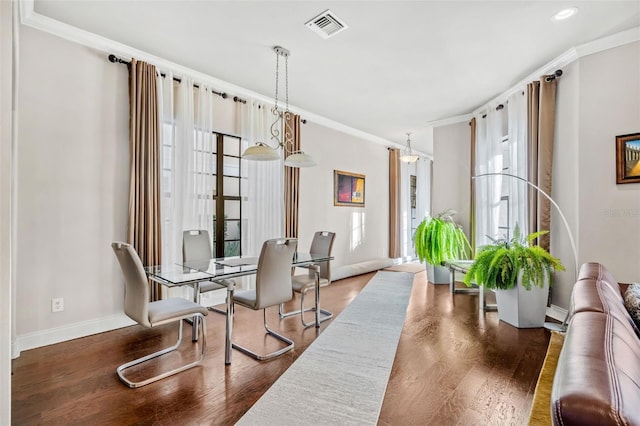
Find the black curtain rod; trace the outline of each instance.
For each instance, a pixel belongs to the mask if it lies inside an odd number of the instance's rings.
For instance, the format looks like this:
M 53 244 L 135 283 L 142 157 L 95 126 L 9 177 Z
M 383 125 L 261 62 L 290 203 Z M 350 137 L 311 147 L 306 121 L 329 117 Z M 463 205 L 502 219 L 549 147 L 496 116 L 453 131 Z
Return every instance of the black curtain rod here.
M 560 68 L 553 73 L 553 74 L 546 76 L 545 80 L 548 82 L 553 80 L 561 76 L 562 76 L 563 72 Z M 500 104 L 496 106 L 496 111 L 501 110 L 504 108 L 504 104 Z M 486 118 L 487 114 L 483 114 L 482 118 Z M 524 96 L 524 91 L 522 93 Z
M 111 53 L 108 57 L 109 61 L 113 63 L 118 63 L 127 65 L 129 68 L 130 62 L 116 56 Z M 212 89 L 208 89 L 213 93 L 225 99 L 229 98 L 228 94 L 223 92 L 219 92 Z M 237 96 L 233 96 L 232 100 L 235 102 L 239 102 L 245 104 L 247 101 Z M 180 83 L 181 79 L 178 77 L 173 77 L 173 80 Z M 167 76 L 163 73 L 159 74 L 164 78 Z M 194 87 L 199 88 L 199 85 L 195 84 L 194 83 Z
M 562 76 L 563 72 L 561 69 L 557 69 L 552 75 L 548 75 L 546 78 L 547 83 L 548 82 L 553 80 L 557 78 L 558 77 Z
M 302 124 L 306 124 L 307 123 L 307 119 L 301 118 L 300 120 Z M 261 105 L 258 105 L 258 109 L 261 109 L 262 108 Z

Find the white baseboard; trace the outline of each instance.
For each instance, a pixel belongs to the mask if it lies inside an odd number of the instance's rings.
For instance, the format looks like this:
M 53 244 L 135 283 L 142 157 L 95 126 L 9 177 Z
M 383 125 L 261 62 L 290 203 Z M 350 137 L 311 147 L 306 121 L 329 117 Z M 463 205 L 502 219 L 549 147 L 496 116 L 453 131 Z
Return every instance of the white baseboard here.
M 23 335 L 17 336 L 15 348 L 12 355 L 15 358 L 19 356 L 21 352 L 27 350 L 49 345 L 108 331 L 137 324 L 136 322 L 127 317 L 124 313 L 109 316 L 49 329 Z
M 556 305 L 552 305 L 548 307 L 547 308 L 546 315 L 549 317 L 562 322 L 564 321 L 568 312 L 567 309 L 562 308 Z
M 21 352 L 27 350 L 58 343 L 78 338 L 109 331 L 137 324 L 123 313 L 119 313 L 106 317 L 94 319 L 86 321 L 17 336 L 16 342 L 12 346 L 12 358 L 18 358 Z M 201 299 L 202 306 L 210 306 L 225 303 L 226 297 L 226 290 L 218 290 L 207 293 L 203 293 Z

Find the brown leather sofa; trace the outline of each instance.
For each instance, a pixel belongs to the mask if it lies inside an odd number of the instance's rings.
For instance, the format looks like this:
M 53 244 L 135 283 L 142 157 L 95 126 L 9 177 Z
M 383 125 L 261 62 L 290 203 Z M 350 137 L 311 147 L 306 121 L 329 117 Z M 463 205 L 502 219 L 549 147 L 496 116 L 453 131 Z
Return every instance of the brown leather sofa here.
M 569 323 L 554 379 L 551 398 L 551 416 L 554 425 L 640 425 L 640 334 L 625 307 L 620 286 L 603 265 L 593 262 L 582 265 L 572 292 Z

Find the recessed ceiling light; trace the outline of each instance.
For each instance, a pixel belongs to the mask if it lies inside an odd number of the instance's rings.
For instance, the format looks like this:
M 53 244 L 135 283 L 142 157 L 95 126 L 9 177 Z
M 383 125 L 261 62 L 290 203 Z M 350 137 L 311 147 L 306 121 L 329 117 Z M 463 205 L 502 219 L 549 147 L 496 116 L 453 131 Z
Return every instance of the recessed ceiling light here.
M 574 7 L 564 9 L 556 13 L 552 18 L 552 20 L 556 21 L 560 21 L 568 19 L 572 17 L 578 13 L 578 9 Z

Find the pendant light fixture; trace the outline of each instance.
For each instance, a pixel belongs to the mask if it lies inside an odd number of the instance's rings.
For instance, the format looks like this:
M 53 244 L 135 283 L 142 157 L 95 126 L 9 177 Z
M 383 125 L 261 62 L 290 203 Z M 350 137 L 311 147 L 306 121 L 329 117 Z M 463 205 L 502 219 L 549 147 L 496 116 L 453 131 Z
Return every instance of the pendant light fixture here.
M 278 145 L 273 147 L 266 143 L 262 142 L 258 142 L 244 151 L 242 158 L 255 161 L 271 161 L 280 159 L 280 155 L 277 150 L 282 147 L 285 155 L 284 165 L 290 167 L 309 167 L 317 165 L 312 157 L 302 151 L 294 151 L 293 131 L 289 124 L 290 118 L 292 114 L 289 110 L 288 81 L 288 59 L 291 53 L 286 49 L 276 45 L 273 50 L 276 54 L 275 104 L 272 110 L 275 119 L 270 128 L 271 138 Z M 279 98 L 279 67 L 280 57 L 285 57 L 285 107 L 284 112 L 280 110 L 278 102 Z
M 401 162 L 411 163 L 415 162 L 418 160 L 419 156 L 412 153 L 411 144 L 410 138 L 411 132 L 407 132 L 407 140 L 405 150 L 404 148 L 403 153 L 400 157 Z

